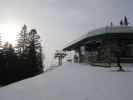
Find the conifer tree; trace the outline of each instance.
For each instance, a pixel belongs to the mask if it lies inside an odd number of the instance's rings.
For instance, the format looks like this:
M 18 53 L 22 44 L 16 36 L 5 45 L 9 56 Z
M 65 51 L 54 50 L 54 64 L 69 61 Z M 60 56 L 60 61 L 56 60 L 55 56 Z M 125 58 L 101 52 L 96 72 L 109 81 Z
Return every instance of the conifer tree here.
M 22 28 L 21 32 L 19 33 L 18 40 L 17 49 L 18 47 L 18 52 L 21 54 L 25 54 L 26 52 L 26 48 L 28 40 L 27 39 L 28 36 L 27 27 L 25 24 Z
M 129 23 L 126 16 L 124 18 L 124 25 L 128 26 Z
M 0 50 L 2 48 L 2 44 L 1 37 L 1 32 L 0 34 Z
M 29 54 L 28 52 L 29 59 L 28 57 L 30 63 L 30 67 L 31 66 L 40 71 L 44 70 L 42 68 L 43 65 L 41 64 L 43 64 L 42 59 L 43 61 L 42 56 L 42 49 L 40 41 L 40 37 L 37 32 L 36 29 L 32 29 L 29 33 L 28 42 L 29 43 L 28 50 Z
M 120 21 L 120 25 L 122 26 L 123 25 L 123 21 L 121 19 Z

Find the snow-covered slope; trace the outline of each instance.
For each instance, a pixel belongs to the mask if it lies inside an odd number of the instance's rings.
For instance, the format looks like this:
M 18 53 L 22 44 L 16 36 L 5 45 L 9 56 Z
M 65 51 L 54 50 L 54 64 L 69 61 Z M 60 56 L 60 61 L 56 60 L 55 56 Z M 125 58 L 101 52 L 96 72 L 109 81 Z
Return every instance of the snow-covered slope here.
M 115 72 L 110 69 L 106 68 L 92 67 L 88 65 L 70 64 L 70 63 L 59 67 L 54 70 L 49 71 L 43 74 L 30 79 L 24 80 L 20 82 L 4 87 L 0 88 L 0 100 L 133 100 L 133 69 L 130 64 L 129 66 L 131 67 L 126 67 L 127 70 L 127 68 L 131 71 L 127 72 Z

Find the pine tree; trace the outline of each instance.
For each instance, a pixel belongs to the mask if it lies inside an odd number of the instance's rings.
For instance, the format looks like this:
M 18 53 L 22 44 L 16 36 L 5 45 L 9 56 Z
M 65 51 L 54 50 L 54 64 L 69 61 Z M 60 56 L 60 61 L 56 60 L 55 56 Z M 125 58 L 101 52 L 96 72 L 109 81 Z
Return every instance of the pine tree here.
M 29 50 L 31 50 L 31 51 L 36 53 L 40 51 L 41 45 L 40 41 L 40 37 L 37 33 L 36 29 L 32 29 L 29 33 L 28 40 Z
M 3 57 L 4 61 L 3 59 L 4 63 L 4 69 L 3 67 L 4 76 L 4 83 L 7 84 L 16 80 L 18 76 L 16 75 L 18 74 L 16 74 L 18 70 L 17 61 L 17 56 L 13 47 L 10 43 L 6 42 L 3 48 Z
M 40 37 L 37 33 L 36 29 L 32 29 L 29 33 L 28 42 L 29 43 L 28 50 L 29 54 L 28 52 L 29 59 L 28 57 L 30 64 L 30 66 L 34 67 L 36 69 L 41 72 L 42 72 L 43 68 L 42 65 L 43 67 L 42 63 L 43 65 L 42 59 L 43 61 L 42 56 L 42 49 L 40 41 Z
M 1 36 L 1 32 L 0 34 L 0 51 L 2 48 L 2 43 Z
M 126 16 L 124 18 L 124 25 L 128 26 L 129 23 Z
M 123 25 L 123 21 L 121 19 L 120 21 L 120 25 L 122 26 Z
M 19 34 L 17 48 L 18 48 L 18 52 L 21 54 L 25 54 L 26 53 L 27 41 L 28 43 L 27 36 L 28 38 L 27 26 L 25 24 L 22 28 L 21 32 Z

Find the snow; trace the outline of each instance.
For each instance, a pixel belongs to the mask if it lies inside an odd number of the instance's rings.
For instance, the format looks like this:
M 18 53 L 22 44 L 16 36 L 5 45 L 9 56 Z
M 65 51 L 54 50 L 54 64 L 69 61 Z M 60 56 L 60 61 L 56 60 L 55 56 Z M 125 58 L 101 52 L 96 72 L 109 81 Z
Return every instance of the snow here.
M 4 87 L 0 88 L 0 100 L 132 100 L 133 98 L 133 69 L 132 64 L 127 64 L 123 65 L 126 70 L 129 70 L 125 72 L 117 72 L 112 70 L 112 68 L 93 67 L 89 65 L 67 63 L 62 66 L 55 68 L 52 70 L 50 70 L 45 73 L 35 77 L 18 82 Z

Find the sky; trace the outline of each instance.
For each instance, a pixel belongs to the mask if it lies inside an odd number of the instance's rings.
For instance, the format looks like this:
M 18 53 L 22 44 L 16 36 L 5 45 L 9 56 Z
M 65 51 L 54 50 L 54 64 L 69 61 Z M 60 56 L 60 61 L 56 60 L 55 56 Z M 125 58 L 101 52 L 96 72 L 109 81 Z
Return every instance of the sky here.
M 62 49 L 66 44 L 84 34 L 91 30 L 109 25 L 111 21 L 115 25 L 119 25 L 120 20 L 125 16 L 127 16 L 131 26 L 133 25 L 133 12 L 132 14 L 133 5 L 132 7 L 133 1 L 131 0 L 0 0 L 0 33 L 4 34 L 5 37 L 9 37 L 9 39 L 15 37 L 20 30 L 23 25 L 26 24 L 29 30 L 33 28 L 37 29 L 38 34 L 41 36 L 42 43 L 46 59 L 50 59 L 55 51 L 56 50 Z

